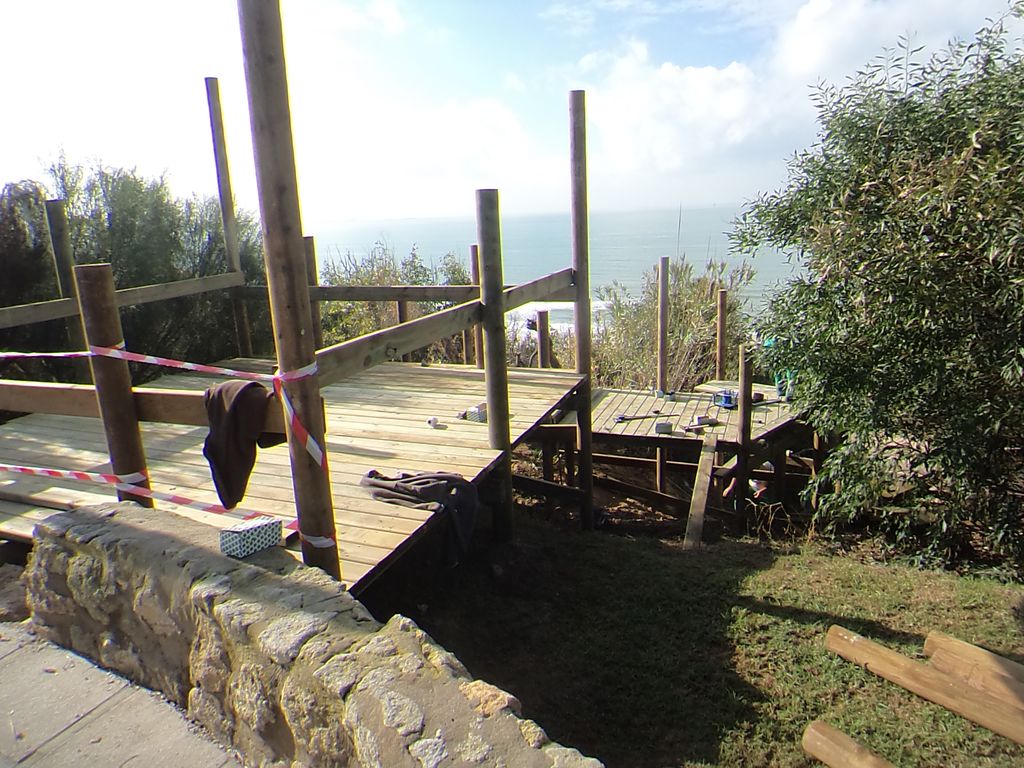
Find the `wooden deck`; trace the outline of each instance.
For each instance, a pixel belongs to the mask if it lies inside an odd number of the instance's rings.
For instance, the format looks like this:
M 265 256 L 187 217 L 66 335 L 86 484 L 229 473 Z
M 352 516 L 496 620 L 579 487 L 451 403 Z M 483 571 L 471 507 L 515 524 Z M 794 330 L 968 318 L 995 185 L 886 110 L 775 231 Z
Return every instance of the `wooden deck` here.
M 390 476 L 399 472 L 452 471 L 477 481 L 497 460 L 499 453 L 488 446 L 487 425 L 457 418 L 457 414 L 486 401 L 484 371 L 465 366 L 386 363 L 322 389 L 327 417 L 327 443 L 343 580 L 357 588 L 366 584 L 424 529 L 430 518 L 429 513 L 373 500 L 358 481 L 372 468 Z M 3 463 L 91 471 L 109 471 L 107 451 L 99 419 L 33 413 L 0 426 L 0 459 Z M 207 428 L 147 422 L 141 426 L 153 489 L 208 502 L 217 501 L 208 466 L 201 452 Z M 0 473 L 0 538 L 30 539 L 34 523 L 60 509 L 113 499 L 114 493 L 101 485 Z M 562 407 L 581 379 L 573 372 L 511 368 L 508 375 L 513 445 L 558 407 Z M 242 508 L 293 520 L 296 514 L 286 445 L 260 451 Z M 192 373 L 162 377 L 151 386 L 202 390 L 217 380 Z M 219 528 L 233 524 L 236 520 L 158 501 L 158 508 L 176 512 Z M 234 368 L 268 369 L 266 361 L 226 361 Z M 427 424 L 429 417 L 438 417 L 438 429 Z
M 716 435 L 720 446 L 734 446 L 738 443 L 739 415 L 738 409 L 727 409 L 714 405 L 713 393 L 721 389 L 738 389 L 736 381 L 711 381 L 697 387 L 696 391 L 675 393 L 672 400 L 657 397 L 653 392 L 611 389 L 595 389 L 593 395 L 593 432 L 606 438 L 654 442 L 687 439 L 700 441 L 707 434 Z M 779 400 L 774 386 L 755 384 L 752 390 L 765 396 L 762 403 L 754 403 L 752 415 L 752 439 L 757 440 L 792 421 L 795 416 L 788 402 Z M 686 428 L 695 426 L 701 416 L 715 418 L 719 423 L 699 431 Z M 659 434 L 655 430 L 657 424 L 666 422 L 672 425 L 671 434 Z M 618 416 L 625 416 L 628 420 L 616 422 Z

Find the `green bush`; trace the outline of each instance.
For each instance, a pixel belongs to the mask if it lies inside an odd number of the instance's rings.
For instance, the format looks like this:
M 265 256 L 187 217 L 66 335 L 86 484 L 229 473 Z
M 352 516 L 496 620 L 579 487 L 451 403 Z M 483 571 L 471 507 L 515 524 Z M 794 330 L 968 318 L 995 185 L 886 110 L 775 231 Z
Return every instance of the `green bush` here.
M 948 564 L 990 554 L 1024 567 L 1024 525 L 1021 445 L 1024 431 L 1024 145 L 1024 56 L 998 19 L 967 43 L 957 43 L 923 61 L 907 42 L 869 66 L 843 88 L 820 86 L 817 97 L 820 124 L 819 143 L 791 159 L 788 186 L 749 205 L 736 225 L 735 240 L 747 252 L 766 245 L 796 254 L 807 274 L 774 298 L 759 331 L 777 342 L 765 351 L 768 367 L 797 370 L 797 401 L 817 430 L 845 437 L 826 465 L 821 487 L 835 490 L 824 496 L 818 519 L 828 527 L 877 520 L 899 546 L 928 561 Z M 1024 5 L 1015 2 L 1011 12 L 1019 16 Z
M 724 262 L 708 262 L 704 274 L 696 275 L 690 263 L 678 259 L 669 261 L 669 306 L 668 387 L 672 390 L 690 390 L 696 385 L 715 376 L 717 292 L 720 288 L 728 289 L 727 326 L 728 331 L 726 376 L 737 376 L 737 356 L 733 353 L 746 335 L 746 324 L 742 314 L 739 294 L 752 282 L 753 270 L 745 264 L 729 270 Z M 658 275 L 655 267 L 644 274 L 640 297 L 633 297 L 618 283 L 599 288 L 597 297 L 607 303 L 607 309 L 599 314 L 594 328 L 593 365 L 596 384 L 607 387 L 650 389 L 655 385 L 657 360 Z

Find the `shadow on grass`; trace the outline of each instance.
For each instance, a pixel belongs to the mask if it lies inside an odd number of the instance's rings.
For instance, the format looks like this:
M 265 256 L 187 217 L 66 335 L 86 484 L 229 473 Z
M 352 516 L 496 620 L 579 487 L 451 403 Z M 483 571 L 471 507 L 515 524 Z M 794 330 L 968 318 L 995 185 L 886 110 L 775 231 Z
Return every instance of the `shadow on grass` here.
M 610 766 L 659 766 L 684 762 L 716 762 L 723 733 L 752 722 L 761 693 L 736 675 L 728 627 L 741 583 L 754 572 L 772 567 L 772 551 L 754 544 L 726 543 L 695 553 L 655 541 L 560 530 L 525 520 L 518 531 L 516 548 L 501 555 L 481 555 L 431 581 L 421 572 L 395 571 L 360 596 L 378 619 L 397 611 L 409 615 L 468 666 L 472 673 L 515 694 L 522 702 L 524 715 L 538 721 L 552 738 L 603 760 Z

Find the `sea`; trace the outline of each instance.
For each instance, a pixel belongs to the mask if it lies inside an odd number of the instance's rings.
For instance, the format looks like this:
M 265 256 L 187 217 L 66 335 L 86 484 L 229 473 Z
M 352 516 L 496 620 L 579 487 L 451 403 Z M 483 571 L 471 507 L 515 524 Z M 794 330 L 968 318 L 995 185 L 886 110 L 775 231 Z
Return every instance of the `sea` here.
M 731 249 L 728 235 L 741 207 L 724 206 L 640 211 L 591 212 L 589 221 L 590 237 L 590 280 L 595 296 L 599 288 L 615 283 L 632 296 L 639 297 L 645 273 L 650 273 L 663 255 L 690 261 L 699 275 L 709 260 L 723 261 L 732 266 L 747 261 L 754 270 L 754 279 L 743 295 L 747 312 L 755 312 L 768 294 L 794 277 L 798 270 L 786 256 L 774 251 L 759 251 L 753 258 L 740 256 Z M 317 250 L 321 263 L 350 254 L 361 259 L 378 243 L 384 243 L 400 258 L 414 250 L 429 265 L 447 254 L 454 254 L 468 265 L 469 245 L 476 241 L 476 223 L 472 217 L 461 218 L 401 219 L 350 224 L 317 234 Z M 502 216 L 502 249 L 505 284 L 526 282 L 572 265 L 570 215 L 566 213 Z M 533 305 L 525 310 L 550 309 L 553 323 L 571 322 L 571 308 L 565 305 Z

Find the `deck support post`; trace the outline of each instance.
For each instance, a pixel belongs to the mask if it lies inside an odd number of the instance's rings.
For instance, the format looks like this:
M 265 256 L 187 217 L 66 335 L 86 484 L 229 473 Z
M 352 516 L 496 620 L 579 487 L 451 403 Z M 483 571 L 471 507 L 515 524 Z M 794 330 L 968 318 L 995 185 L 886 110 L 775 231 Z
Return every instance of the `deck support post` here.
M 595 522 L 593 505 L 592 424 L 592 386 L 591 353 L 592 341 L 589 263 L 589 239 L 586 132 L 585 92 L 580 89 L 570 92 L 570 144 L 572 251 L 576 292 L 575 311 L 576 371 L 583 377 L 577 391 L 576 405 L 577 415 L 578 485 L 583 492 L 580 511 L 582 524 L 585 529 L 593 529 Z
M 136 473 L 147 474 L 147 464 L 136 411 L 129 368 L 126 361 L 109 357 L 96 356 L 89 358 L 113 473 L 121 475 Z M 112 267 L 109 263 L 75 266 L 74 272 L 80 309 L 86 340 L 90 346 L 116 348 L 123 347 L 124 341 L 114 286 Z M 152 499 L 144 496 L 138 496 L 118 490 L 118 498 L 123 501 L 134 501 L 145 507 L 154 507 Z M 136 485 L 150 488 L 148 476 Z
M 279 0 L 238 0 L 238 6 L 264 242 L 266 268 L 277 359 L 280 371 L 294 371 L 315 363 L 307 274 L 305 265 Z M 325 463 L 322 467 L 308 454 L 306 446 L 289 427 L 287 434 L 294 492 L 304 563 L 321 568 L 336 579 L 341 577 L 329 474 Z M 322 450 L 325 446 L 324 414 L 321 405 L 317 374 L 284 383 L 299 420 Z
M 543 368 L 551 368 L 551 343 L 549 313 L 548 311 L 538 311 L 536 317 L 538 342 L 538 367 Z
M 749 492 L 752 416 L 752 360 L 745 345 L 740 345 L 739 350 L 738 439 L 734 492 L 735 511 L 744 516 Z
M 724 380 L 726 374 L 727 332 L 726 318 L 727 312 L 727 299 L 728 291 L 720 288 L 717 292 L 716 331 L 716 359 L 715 378 L 719 381 Z
M 511 448 L 507 360 L 505 330 L 503 276 L 498 190 L 493 189 L 476 190 L 476 210 L 480 261 L 482 317 L 484 345 L 488 432 L 490 447 L 502 452 L 494 471 L 498 486 L 498 498 L 494 513 L 494 536 L 499 541 L 510 541 L 513 531 Z
M 657 380 L 655 389 L 663 393 L 668 391 L 668 335 L 669 313 L 669 256 L 662 256 L 659 261 L 658 270 L 658 309 L 657 332 Z M 667 448 L 658 445 L 656 449 L 656 489 L 661 493 L 666 493 L 668 468 L 667 461 Z
M 75 284 L 74 271 L 75 262 L 66 210 L 66 202 L 62 199 L 50 199 L 44 203 L 60 296 L 77 300 L 77 289 Z M 69 346 L 74 350 L 85 350 L 86 344 L 81 315 L 78 313 L 67 318 L 66 324 Z M 87 360 L 73 361 L 74 379 L 80 383 L 89 383 L 91 379 L 90 369 Z
M 319 283 L 319 276 L 316 253 L 315 240 L 314 236 L 304 236 L 303 241 L 307 281 L 310 287 L 317 287 Z M 310 298 L 310 312 L 314 344 L 314 348 L 318 350 L 324 348 L 323 332 L 321 318 L 320 301 Z
M 235 209 L 226 148 L 226 137 L 223 122 L 218 79 L 213 77 L 205 78 L 217 177 L 228 270 L 241 273 L 240 257 Z M 253 357 L 253 350 L 247 308 L 244 300 L 236 295 L 232 295 L 232 305 L 239 356 L 244 357 Z
M 398 300 L 396 303 L 397 323 L 400 325 L 409 321 L 408 302 L 405 300 Z M 404 362 L 411 362 L 411 355 L 408 353 L 404 353 L 399 358 Z
M 473 328 L 475 354 L 474 355 L 477 369 L 485 369 L 485 359 L 483 335 L 483 324 L 477 324 Z M 473 284 L 479 287 L 481 284 L 481 273 L 479 247 L 477 243 L 470 245 L 470 259 L 471 277 Z

